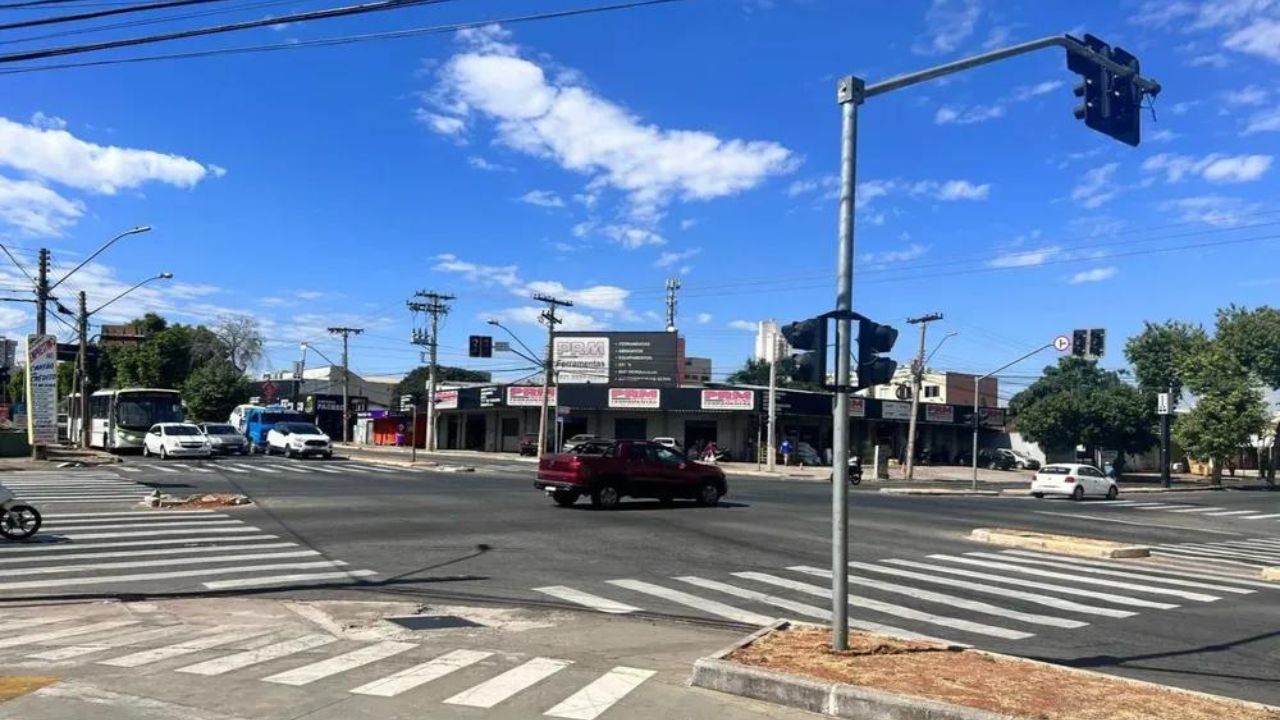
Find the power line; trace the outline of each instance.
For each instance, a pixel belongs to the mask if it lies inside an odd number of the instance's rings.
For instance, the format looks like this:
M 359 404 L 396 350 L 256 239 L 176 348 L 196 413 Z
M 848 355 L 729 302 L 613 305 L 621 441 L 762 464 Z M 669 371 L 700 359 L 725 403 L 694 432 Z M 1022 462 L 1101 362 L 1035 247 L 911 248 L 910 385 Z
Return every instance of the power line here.
M 30 27 L 81 21 L 103 17 L 179 7 L 216 2 L 223 2 L 227 0 L 162 0 L 158 2 L 129 5 L 94 10 L 66 15 L 54 15 L 8 23 L 0 24 L 0 30 L 9 30 Z
M 264 1 L 200 11 L 146 19 L 138 19 L 46 33 L 0 41 L 0 45 L 8 45 L 69 36 L 95 33 L 121 29 L 174 22 L 180 20 L 211 16 L 294 3 L 296 0 L 264 0 Z
M 15 74 L 53 70 L 181 59 L 188 59 L 226 55 L 333 46 L 378 40 L 406 38 L 422 35 L 451 33 L 460 30 L 478 28 L 493 24 L 510 25 L 565 18 L 686 1 L 682 0 L 634 0 L 628 2 L 558 11 L 454 23 L 390 31 L 300 41 L 295 43 L 284 43 L 195 51 L 116 59 L 56 64 L 0 70 L 0 74 Z M 67 55 L 107 48 L 87 46 L 76 46 L 57 55 Z M 275 24 L 292 21 L 283 16 L 262 24 Z M 0 55 L 0 63 L 19 61 L 7 55 Z M 146 44 L 160 40 L 141 38 Z M 129 45 L 145 44 L 131 39 Z M 108 44 L 108 47 L 123 47 L 127 45 Z

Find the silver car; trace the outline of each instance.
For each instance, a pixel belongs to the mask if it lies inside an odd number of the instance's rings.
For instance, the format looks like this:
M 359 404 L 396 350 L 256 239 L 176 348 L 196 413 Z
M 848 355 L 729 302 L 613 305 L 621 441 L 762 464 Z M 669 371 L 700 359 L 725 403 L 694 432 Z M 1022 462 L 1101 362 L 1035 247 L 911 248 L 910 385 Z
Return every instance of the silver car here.
M 198 427 L 209 443 L 213 452 L 220 454 L 235 454 L 246 455 L 249 451 L 249 446 L 247 438 L 236 430 L 233 425 L 221 423 L 201 423 Z

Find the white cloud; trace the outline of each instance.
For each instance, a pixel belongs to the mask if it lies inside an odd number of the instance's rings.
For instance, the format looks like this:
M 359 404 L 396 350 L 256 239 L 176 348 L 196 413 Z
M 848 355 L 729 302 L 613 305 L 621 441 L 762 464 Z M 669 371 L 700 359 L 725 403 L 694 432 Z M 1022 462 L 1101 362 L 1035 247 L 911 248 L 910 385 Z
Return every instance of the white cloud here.
M 523 291 L 528 294 L 544 294 L 571 301 L 580 306 L 597 310 L 615 311 L 620 312 L 625 311 L 625 302 L 631 291 L 619 287 L 606 285 L 597 285 L 575 290 L 569 288 L 557 281 L 531 281 L 524 286 Z
M 1243 53 L 1255 55 L 1280 64 L 1280 19 L 1258 18 L 1251 24 L 1232 33 L 1224 41 L 1224 46 L 1228 49 Z
M 533 190 L 528 192 L 520 198 L 521 202 L 545 208 L 561 208 L 565 206 L 565 201 L 552 191 L 544 190 Z
M 481 156 L 469 156 L 467 159 L 468 164 L 473 168 L 485 171 L 494 172 L 512 172 L 515 170 L 508 166 L 492 162 Z
M 64 129 L 43 129 L 0 118 L 0 164 L 33 176 L 74 188 L 109 195 L 121 189 L 135 188 L 147 182 L 160 182 L 180 187 L 192 187 L 211 172 L 209 168 L 193 160 L 176 155 L 146 150 L 100 145 L 79 139 Z
M 635 249 L 651 245 L 656 246 L 666 245 L 666 239 L 657 233 L 639 226 L 618 224 L 620 225 L 611 225 L 603 228 L 603 233 L 619 244 L 628 249 Z
M 1280 105 L 1274 108 L 1260 112 L 1250 117 L 1242 134 L 1247 135 L 1262 132 L 1280 132 Z
M 660 254 L 658 259 L 653 263 L 654 267 L 660 268 L 672 266 L 697 256 L 701 252 L 701 248 L 693 248 L 688 250 L 678 252 L 672 251 L 664 251 Z
M 1224 92 L 1222 96 L 1225 103 L 1235 106 L 1256 106 L 1264 104 L 1267 100 L 1269 96 L 1269 91 L 1256 85 L 1249 85 L 1243 88 Z
M 1181 136 L 1177 133 L 1166 128 L 1162 128 L 1147 134 L 1146 140 L 1150 142 L 1158 142 L 1165 143 L 1170 142 Z
M 1239 226 L 1247 217 L 1257 214 L 1262 206 L 1256 203 L 1248 203 L 1238 198 L 1213 195 L 1184 197 L 1160 204 L 1161 211 L 1179 213 L 1181 220 L 1189 222 L 1200 222 L 1221 227 Z
M 936 199 L 944 201 L 967 200 L 984 200 L 988 198 L 991 184 L 975 184 L 965 180 L 950 180 L 941 184 L 936 191 Z
M 705 312 L 701 312 L 696 315 L 696 322 L 699 324 L 707 324 L 711 322 L 713 318 L 712 314 Z
M 481 285 L 507 288 L 514 296 L 527 297 L 536 294 L 545 294 L 572 301 L 579 306 L 595 310 L 614 312 L 626 317 L 633 314 L 625 305 L 631 291 L 624 288 L 608 285 L 596 285 L 579 288 L 569 288 L 559 281 L 543 280 L 526 281 L 521 278 L 518 267 L 514 265 L 497 266 L 474 263 L 462 260 L 452 253 L 435 256 L 436 264 L 433 269 L 437 271 L 458 274 L 470 282 Z
M 754 322 L 743 320 L 734 320 L 727 323 L 727 326 L 732 329 L 750 332 L 756 332 L 758 328 L 758 324 Z
M 427 111 L 420 108 L 416 111 L 415 116 L 417 120 L 439 134 L 451 136 L 458 136 L 466 130 L 466 121 L 461 118 Z
M 771 176 L 791 172 L 797 161 L 791 151 L 776 142 L 723 139 L 707 131 L 669 129 L 646 123 L 625 109 L 575 81 L 572 73 L 549 79 L 543 66 L 521 56 L 505 31 L 498 28 L 482 33 L 470 31 L 457 35 L 467 49 L 451 57 L 439 70 L 437 87 L 431 95 L 436 113 L 453 119 L 438 131 L 448 134 L 461 133 L 468 118 L 482 116 L 493 121 L 499 142 L 515 150 L 554 162 L 562 168 L 588 176 L 593 190 L 609 186 L 626 194 L 635 217 L 653 218 L 670 200 L 707 200 L 732 195 L 755 187 Z
M 58 116 L 48 115 L 41 111 L 37 111 L 30 117 L 30 124 L 35 127 L 41 129 L 48 129 L 61 130 L 66 128 L 67 124 L 66 120 Z
M 1148 172 L 1163 172 L 1166 182 L 1173 183 L 1178 182 L 1191 175 L 1198 175 L 1210 183 L 1239 183 L 1257 181 L 1268 171 L 1273 161 L 1273 157 L 1268 155 L 1251 155 L 1227 156 L 1220 154 L 1211 154 L 1202 158 L 1176 154 L 1162 153 L 1149 157 L 1141 167 Z
M 1038 83 L 1034 85 L 1024 86 L 1015 89 L 1012 99 L 1016 101 L 1025 101 L 1040 95 L 1046 94 L 1055 91 L 1064 85 L 1063 81 L 1059 80 L 1050 80 Z
M 867 253 L 862 256 L 863 261 L 875 264 L 888 264 L 904 262 L 916 259 L 924 255 L 929 250 L 926 246 L 913 242 L 909 247 L 899 250 L 893 250 Z
M 434 257 L 437 262 L 433 269 L 440 271 L 460 274 L 466 279 L 471 282 L 489 286 L 514 287 L 521 284 L 518 274 L 518 267 L 514 265 L 501 266 L 478 264 L 464 261 L 452 254 L 441 254 Z
M 319 299 L 325 296 L 325 292 L 313 290 L 301 290 L 294 293 L 295 297 L 299 299 L 311 301 Z
M 993 26 L 989 31 L 987 37 L 983 42 L 981 46 L 984 50 L 989 50 L 994 49 L 1003 45 L 1008 41 L 1012 33 L 1012 28 L 1008 26 Z
M 1192 109 L 1200 104 L 1200 101 L 1180 101 L 1170 106 L 1170 112 L 1175 115 L 1184 115 Z
M 26 180 L 14 180 L 0 175 L 0 223 L 11 226 L 30 236 L 59 236 L 84 214 L 84 205 L 78 201 L 68 199 L 37 182 Z
M 1005 107 L 996 103 L 991 105 L 981 105 L 958 109 L 950 106 L 945 106 L 938 109 L 935 115 L 935 124 L 942 125 L 954 124 L 958 125 L 975 124 L 1002 117 L 1005 113 Z
M 495 319 L 508 324 L 518 324 L 534 326 L 542 326 L 544 322 L 541 317 L 544 308 L 537 306 L 522 306 L 482 314 L 484 319 Z M 582 330 L 601 330 L 606 328 L 606 323 L 590 315 L 566 309 L 560 309 L 557 316 L 564 322 L 556 327 L 561 330 L 573 331 Z
M 989 261 L 989 266 L 1002 268 L 1015 267 L 1031 267 L 1041 265 L 1050 260 L 1058 258 L 1063 254 L 1061 247 L 1051 246 L 1032 250 L 1007 253 L 998 256 Z
M 1118 269 L 1112 265 L 1107 267 L 1102 267 L 1076 273 L 1069 280 L 1069 284 L 1075 284 L 1099 282 L 1104 281 L 1113 277 L 1118 273 Z
M 1073 189 L 1071 197 L 1085 208 L 1094 209 L 1113 199 L 1117 192 L 1112 182 L 1115 173 L 1119 167 L 1119 163 L 1110 163 L 1091 169 L 1085 173 L 1080 183 Z
M 1193 57 L 1188 63 L 1194 67 L 1207 66 L 1219 69 L 1227 67 L 1230 63 L 1227 57 L 1221 53 L 1209 53 Z
M 679 226 L 680 230 L 687 230 L 698 224 L 698 220 L 691 218 L 681 219 Z
M 978 0 L 933 0 L 925 16 L 926 31 L 914 41 L 911 51 L 923 55 L 946 54 L 954 51 L 973 34 L 982 11 Z

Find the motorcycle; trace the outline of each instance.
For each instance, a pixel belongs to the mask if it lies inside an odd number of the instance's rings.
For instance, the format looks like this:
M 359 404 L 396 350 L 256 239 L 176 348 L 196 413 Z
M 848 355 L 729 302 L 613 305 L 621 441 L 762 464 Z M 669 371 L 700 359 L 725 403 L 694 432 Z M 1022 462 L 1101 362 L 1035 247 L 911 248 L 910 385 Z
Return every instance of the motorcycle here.
M 851 455 L 848 464 L 848 476 L 850 484 L 855 486 L 860 484 L 862 480 L 862 470 L 860 457 Z M 833 482 L 834 474 L 828 477 L 828 482 Z
M 42 523 L 42 518 L 39 512 L 33 507 L 17 500 L 13 494 L 0 486 L 0 535 L 10 540 L 25 540 L 35 535 Z

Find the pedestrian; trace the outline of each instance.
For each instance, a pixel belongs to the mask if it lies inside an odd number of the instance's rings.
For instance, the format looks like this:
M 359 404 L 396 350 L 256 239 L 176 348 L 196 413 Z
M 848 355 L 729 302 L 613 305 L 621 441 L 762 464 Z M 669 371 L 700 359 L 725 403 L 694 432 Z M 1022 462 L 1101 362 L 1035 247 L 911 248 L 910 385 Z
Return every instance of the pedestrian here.
M 715 440 L 709 441 L 704 450 L 703 460 L 709 463 L 713 463 L 716 461 L 716 457 L 718 453 L 718 447 Z
M 792 451 L 792 445 L 789 439 L 784 438 L 781 444 L 781 448 L 780 448 L 783 459 L 784 466 L 789 466 L 789 462 Z

